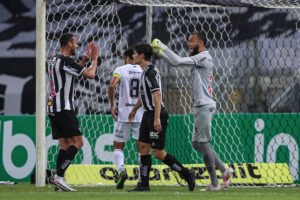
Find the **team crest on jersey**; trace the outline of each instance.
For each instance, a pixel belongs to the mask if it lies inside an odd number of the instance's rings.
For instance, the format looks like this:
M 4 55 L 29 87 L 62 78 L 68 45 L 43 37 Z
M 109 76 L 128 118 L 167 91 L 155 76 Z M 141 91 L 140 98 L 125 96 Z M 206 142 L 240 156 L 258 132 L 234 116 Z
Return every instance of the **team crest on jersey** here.
M 200 60 L 201 62 L 205 60 L 207 58 L 205 57 Z

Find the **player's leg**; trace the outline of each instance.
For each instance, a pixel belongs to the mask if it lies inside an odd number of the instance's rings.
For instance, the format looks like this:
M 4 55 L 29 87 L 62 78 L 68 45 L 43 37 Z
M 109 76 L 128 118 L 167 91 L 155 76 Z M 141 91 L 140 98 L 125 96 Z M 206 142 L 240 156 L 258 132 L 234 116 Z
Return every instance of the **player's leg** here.
M 125 181 L 128 179 L 128 176 L 124 166 L 124 154 L 123 150 L 124 148 L 125 142 L 129 139 L 130 127 L 129 123 L 125 122 L 121 122 L 115 121 L 114 126 L 113 138 L 114 142 L 114 151 L 115 163 L 118 169 L 119 174 L 119 178 L 117 182 L 116 188 L 119 189 L 123 189 Z
M 119 173 L 123 172 L 124 170 L 125 172 L 124 161 L 124 151 L 123 153 L 124 144 L 126 143 L 122 142 L 118 142 L 114 141 L 114 153 L 115 163 L 117 167 Z
M 140 183 L 136 186 L 138 187 L 128 191 L 130 192 L 139 191 L 137 192 L 144 191 L 148 191 L 150 190 L 149 183 L 149 176 L 152 164 L 151 156 L 150 152 L 151 148 L 151 146 L 149 143 L 145 143 L 141 141 L 140 142 L 141 163 L 140 168 L 141 179 Z
M 210 188 L 215 188 L 216 190 L 220 189 L 220 185 L 219 185 L 215 167 L 216 166 L 215 153 L 211 147 L 210 146 L 209 142 L 210 142 L 212 138 L 211 133 L 211 123 L 215 109 L 214 107 L 210 107 L 208 104 L 207 106 L 195 107 L 194 108 L 194 123 L 195 129 L 192 140 L 192 145 L 194 149 L 201 153 L 202 153 L 204 162 L 210 176 L 211 181 L 211 185 Z
M 60 163 L 58 167 L 57 165 L 57 172 L 56 181 L 63 190 L 68 191 L 75 191 L 74 189 L 70 187 L 65 183 L 63 178 L 65 173 L 65 172 L 69 166 L 79 150 L 83 145 L 82 132 L 81 134 L 79 123 L 74 112 L 75 111 L 62 111 L 59 115 L 59 122 L 58 126 L 60 131 L 63 133 L 59 140 L 61 146 L 64 151 L 63 156 L 60 157 Z
M 131 125 L 132 138 L 136 140 L 137 155 L 137 159 L 139 167 L 141 166 L 141 160 L 140 147 L 140 143 L 138 139 L 139 139 L 139 132 L 140 124 L 142 123 L 136 122 L 132 122 Z M 139 170 L 138 177 L 138 186 L 141 182 L 141 179 L 140 172 Z
M 60 148 L 60 149 L 57 156 L 56 165 L 56 170 L 62 164 L 63 160 L 64 154 L 69 145 L 68 140 L 67 138 L 61 138 L 63 137 L 62 132 L 64 131 L 60 129 L 59 121 L 61 120 L 60 118 L 60 114 L 58 113 L 53 113 L 49 114 L 49 121 L 50 119 L 52 137 L 55 140 L 59 140 Z
M 173 170 L 177 172 L 188 182 L 190 192 L 191 191 L 193 191 L 195 186 L 195 174 L 194 170 L 190 171 L 186 168 L 172 155 L 164 150 L 165 146 L 165 141 L 168 122 L 168 114 L 166 110 L 162 109 L 160 118 L 161 122 L 162 130 L 160 133 L 155 133 L 153 128 L 153 130 L 150 135 L 151 145 L 153 149 L 153 153 L 156 158 L 161 161 L 167 165 Z
M 117 189 L 123 189 L 125 182 L 128 178 L 128 176 L 124 166 L 124 154 L 123 150 L 125 142 L 118 142 L 114 141 L 114 151 L 115 163 L 117 167 L 119 173 L 119 177 L 117 181 L 116 188 Z
M 60 128 L 62 129 L 63 133 L 64 134 L 62 138 L 67 138 L 68 144 L 69 144 L 65 152 L 63 157 L 63 161 L 59 168 L 56 174 L 62 177 L 63 177 L 65 172 L 78 152 L 82 147 L 83 145 L 82 132 L 81 132 L 79 123 L 75 114 L 74 111 L 70 111 L 69 110 L 61 112 Z M 63 139 L 59 141 L 67 141 Z
M 225 168 L 224 164 L 217 153 L 213 150 L 211 146 L 210 146 L 213 152 L 214 152 L 215 160 L 216 167 L 221 171 L 223 180 L 223 184 L 222 187 L 224 188 L 228 188 L 230 186 L 231 182 L 231 178 L 233 171 L 233 169 L 229 167 L 227 168 Z
M 143 116 L 143 117 L 140 128 L 139 141 L 139 148 L 141 156 L 141 163 L 140 168 L 141 180 L 140 184 L 137 185 L 137 187 L 128 191 L 130 192 L 139 191 L 137 192 L 144 191 L 148 191 L 150 190 L 149 183 L 149 176 L 152 164 L 151 156 L 150 151 L 151 148 L 149 134 L 150 134 L 149 129 L 149 123 L 153 122 L 153 116 L 149 115 L 149 112 L 145 112 Z

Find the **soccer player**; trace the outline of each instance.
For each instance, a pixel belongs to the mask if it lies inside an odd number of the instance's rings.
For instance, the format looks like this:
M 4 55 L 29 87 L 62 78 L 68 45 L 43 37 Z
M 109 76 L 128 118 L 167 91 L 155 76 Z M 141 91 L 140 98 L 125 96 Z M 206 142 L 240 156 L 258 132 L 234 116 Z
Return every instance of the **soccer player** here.
M 124 52 L 124 57 L 125 65 L 116 68 L 113 73 L 113 77 L 111 80 L 109 87 L 109 97 L 110 103 L 111 113 L 115 121 L 114 124 L 113 141 L 114 139 L 114 151 L 115 163 L 117 166 L 120 175 L 117 184 L 116 189 L 123 189 L 126 180 L 128 176 L 124 167 L 124 155 L 123 150 L 125 142 L 129 140 L 130 136 L 130 133 L 132 133 L 132 138 L 136 140 L 137 149 L 139 153 L 139 146 L 138 142 L 139 132 L 140 123 L 142 118 L 143 110 L 139 109 L 134 119 L 130 123 L 128 120 L 128 116 L 133 107 L 137 103 L 139 92 L 139 87 L 142 70 L 139 65 L 133 65 L 133 49 L 129 49 Z M 118 84 L 118 101 L 117 108 L 116 110 L 115 95 L 116 87 Z M 140 164 L 140 154 L 138 154 L 138 160 Z
M 76 117 L 73 106 L 73 99 L 74 77 L 82 75 L 87 78 L 92 79 L 96 76 L 96 72 L 98 56 L 98 50 L 94 43 L 88 44 L 88 49 L 83 58 L 78 64 L 72 56 L 74 56 L 78 46 L 78 42 L 76 36 L 70 33 L 62 35 L 60 39 L 60 54 L 57 55 L 48 60 L 47 65 L 47 72 L 49 80 L 50 91 L 48 99 L 47 110 L 51 125 L 53 139 L 59 139 L 60 149 L 58 153 L 56 165 L 57 173 L 54 177 L 53 182 L 58 188 L 64 191 L 77 191 L 64 182 L 64 173 L 79 150 L 83 145 L 82 133 L 80 129 L 80 125 Z M 89 68 L 84 67 L 84 66 L 91 56 L 93 62 Z
M 142 44 L 135 47 L 133 57 L 134 63 L 140 65 L 143 70 L 140 87 L 139 88 L 139 100 L 132 110 L 129 115 L 129 121 L 133 120 L 139 107 L 143 106 L 144 112 L 140 128 L 140 135 L 139 135 L 141 159 L 140 173 L 141 175 L 141 183 L 137 187 L 130 191 L 150 191 L 149 182 L 149 175 L 152 163 L 151 158 L 150 150 L 153 149 L 153 153 L 155 157 L 167 165 L 173 170 L 177 171 L 187 182 L 190 191 L 193 191 L 195 186 L 195 174 L 194 170 L 189 170 L 182 165 L 174 156 L 164 150 L 165 146 L 165 140 L 168 122 L 168 114 L 162 101 L 162 95 L 161 78 L 157 67 L 151 64 L 150 60 L 153 53 L 151 45 L 147 44 Z
M 188 44 L 190 56 L 188 57 L 180 57 L 171 50 L 158 39 L 154 39 L 152 43 L 153 51 L 174 66 L 180 66 L 182 65 L 191 67 L 192 81 L 193 110 L 194 116 L 194 131 L 192 139 L 192 145 L 194 149 L 203 154 L 203 159 L 210 176 L 211 184 L 204 190 L 211 191 L 220 190 L 221 188 L 218 182 L 215 166 L 217 166 L 222 172 L 224 187 L 229 187 L 230 183 L 230 176 L 232 172 L 232 168 L 225 168 L 223 163 L 217 154 L 210 145 L 210 141 L 212 140 L 211 129 L 211 124 L 216 108 L 216 103 L 213 97 L 212 91 L 213 73 L 213 66 L 212 57 L 206 49 L 206 38 L 201 33 L 195 32 L 189 36 Z

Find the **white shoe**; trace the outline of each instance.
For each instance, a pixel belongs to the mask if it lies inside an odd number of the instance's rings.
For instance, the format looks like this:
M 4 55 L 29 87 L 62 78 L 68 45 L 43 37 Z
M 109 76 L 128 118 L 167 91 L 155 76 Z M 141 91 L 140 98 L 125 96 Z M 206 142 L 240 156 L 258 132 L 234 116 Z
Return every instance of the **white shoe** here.
M 216 186 L 214 186 L 212 184 L 208 185 L 206 188 L 199 190 L 202 191 L 217 191 L 221 190 L 221 186 L 219 184 Z
M 234 171 L 233 169 L 229 167 L 229 169 L 228 167 L 222 175 L 223 179 L 223 183 L 222 187 L 225 189 L 229 187 L 231 183 L 231 178 L 232 174 Z
M 67 192 L 75 192 L 78 191 L 74 189 L 69 186 L 64 180 L 64 178 L 56 175 L 55 174 L 53 183 L 60 189 Z

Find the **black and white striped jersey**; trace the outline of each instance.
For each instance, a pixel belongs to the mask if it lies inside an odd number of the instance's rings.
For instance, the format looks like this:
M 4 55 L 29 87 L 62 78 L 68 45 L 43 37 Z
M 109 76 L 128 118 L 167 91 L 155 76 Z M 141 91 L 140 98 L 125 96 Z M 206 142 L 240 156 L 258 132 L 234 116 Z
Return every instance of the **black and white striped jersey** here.
M 59 112 L 63 110 L 74 110 L 73 106 L 74 80 L 75 76 L 80 76 L 83 71 L 84 71 L 85 67 L 83 67 L 77 63 L 74 58 L 62 55 L 56 55 L 47 61 L 47 73 L 49 80 L 49 91 L 47 107 L 47 113 Z
M 143 72 L 141 78 L 140 91 L 139 91 L 141 98 L 144 110 L 146 111 L 150 111 L 155 110 L 154 104 L 154 100 L 152 97 L 152 93 L 158 90 L 162 93 L 161 80 L 161 79 L 158 68 L 155 66 L 151 64 L 147 66 Z M 161 100 L 161 108 L 165 107 L 164 106 L 162 99 Z

